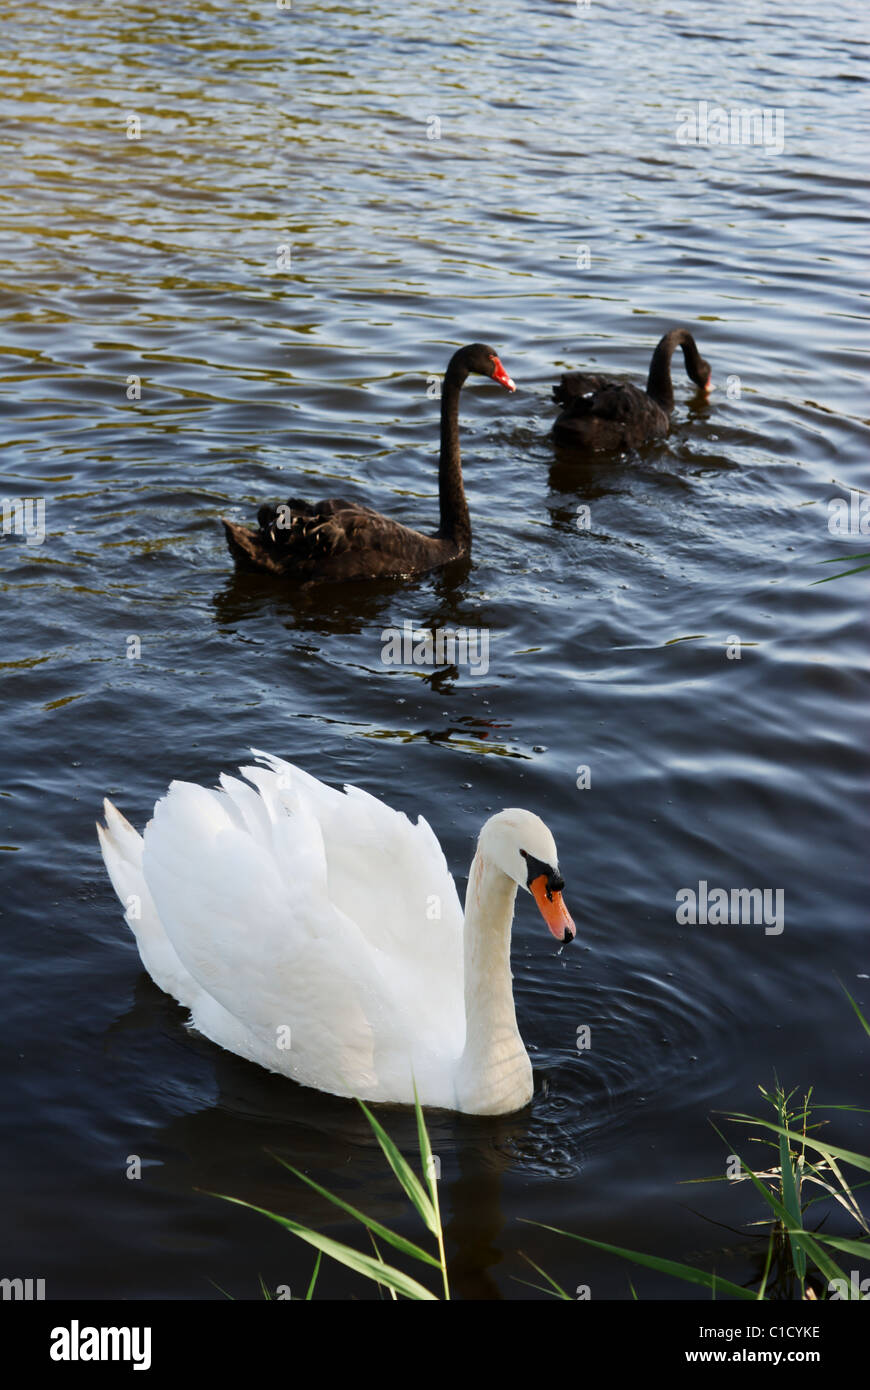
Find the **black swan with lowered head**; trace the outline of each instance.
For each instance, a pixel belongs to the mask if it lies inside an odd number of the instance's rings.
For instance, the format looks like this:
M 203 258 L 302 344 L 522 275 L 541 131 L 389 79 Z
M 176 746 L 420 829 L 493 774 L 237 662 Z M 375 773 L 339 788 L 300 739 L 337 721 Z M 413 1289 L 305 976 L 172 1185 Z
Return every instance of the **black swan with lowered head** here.
M 257 531 L 223 519 L 229 549 L 241 566 L 295 579 L 302 583 L 404 577 L 429 571 L 469 554 L 471 542 L 470 518 L 464 491 L 460 456 L 458 416 L 460 390 L 471 372 L 490 377 L 512 392 L 516 388 L 493 348 L 477 342 L 457 350 L 450 360 L 442 384 L 439 476 L 440 526 L 433 536 L 405 526 L 359 503 L 335 497 L 312 504 L 292 498 L 280 506 L 264 505 L 259 509 Z
M 604 376 L 579 372 L 565 374 L 553 389 L 554 400 L 564 408 L 553 425 L 553 435 L 558 442 L 591 450 L 629 448 L 668 434 L 674 399 L 671 377 L 671 358 L 676 346 L 682 347 L 687 372 L 691 380 L 707 394 L 713 389 L 710 366 L 700 355 L 692 335 L 688 330 L 677 327 L 662 337 L 653 353 L 646 390 Z

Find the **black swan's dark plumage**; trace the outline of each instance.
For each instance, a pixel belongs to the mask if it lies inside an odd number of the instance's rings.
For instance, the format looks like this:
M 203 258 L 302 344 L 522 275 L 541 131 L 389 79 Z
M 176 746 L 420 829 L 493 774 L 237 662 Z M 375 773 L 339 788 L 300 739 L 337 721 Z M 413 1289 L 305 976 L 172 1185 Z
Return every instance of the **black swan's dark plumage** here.
M 691 333 L 684 329 L 673 329 L 660 340 L 654 352 L 645 392 L 630 383 L 622 383 L 605 376 L 576 372 L 563 375 L 559 384 L 553 388 L 553 399 L 564 408 L 552 427 L 557 442 L 589 450 L 635 448 L 647 440 L 668 435 L 674 402 L 671 374 L 671 357 L 677 345 L 682 347 L 688 376 L 700 388 L 708 392 L 713 389 L 709 364 L 701 358 Z
M 240 566 L 292 578 L 302 583 L 404 577 L 432 570 L 468 554 L 471 546 L 471 527 L 462 478 L 458 430 L 459 393 L 470 372 L 491 377 L 511 391 L 515 388 L 493 348 L 477 343 L 459 349 L 451 358 L 443 381 L 441 403 L 441 442 L 439 472 L 440 526 L 433 536 L 405 526 L 361 504 L 338 497 L 310 504 L 293 498 L 278 506 L 265 505 L 259 509 L 257 530 L 223 520 L 228 547 Z

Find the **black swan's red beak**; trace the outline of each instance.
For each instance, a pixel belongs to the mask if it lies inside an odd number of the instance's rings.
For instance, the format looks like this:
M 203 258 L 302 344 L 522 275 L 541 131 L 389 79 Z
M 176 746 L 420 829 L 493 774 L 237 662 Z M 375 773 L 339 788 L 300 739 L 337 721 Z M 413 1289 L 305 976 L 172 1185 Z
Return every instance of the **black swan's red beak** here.
M 494 365 L 493 378 L 511 392 L 515 391 L 516 387 L 514 382 L 507 373 L 498 357 L 492 359 Z

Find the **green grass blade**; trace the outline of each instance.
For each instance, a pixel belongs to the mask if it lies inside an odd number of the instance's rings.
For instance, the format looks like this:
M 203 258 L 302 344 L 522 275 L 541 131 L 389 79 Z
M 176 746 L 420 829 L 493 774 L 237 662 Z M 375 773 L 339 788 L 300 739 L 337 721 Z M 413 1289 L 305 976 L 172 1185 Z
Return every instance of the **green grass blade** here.
M 817 562 L 821 564 L 832 564 L 841 563 L 845 557 L 833 557 Z M 870 560 L 870 552 L 853 555 L 851 558 L 856 559 L 866 559 Z
M 832 1196 L 837 1195 L 829 1189 L 827 1193 L 811 1199 L 806 1205 L 808 1207 L 827 1200 Z M 849 1192 L 853 1193 L 870 1186 L 870 1180 L 849 1185 Z
M 383 1263 L 381 1253 L 373 1234 L 369 1230 L 369 1237 L 377 1259 L 381 1263 Z M 398 1295 L 394 1289 L 389 1288 L 388 1292 L 392 1301 L 398 1301 Z M 380 1284 L 379 1286 L 379 1294 L 380 1292 Z
M 865 1260 L 870 1260 L 870 1242 L 842 1237 L 823 1236 L 816 1232 L 814 1238 L 823 1244 Z
M 764 1185 L 758 1177 L 741 1158 L 741 1165 L 761 1195 L 778 1217 L 783 1226 L 795 1239 L 821 1272 L 829 1280 L 845 1278 L 842 1271 L 813 1236 L 806 1232 L 800 1224 L 795 1225 L 786 1207 Z
M 434 1215 L 439 1253 L 439 1262 L 442 1272 L 445 1301 L 449 1301 L 450 1297 L 438 1189 L 438 1181 L 429 1138 L 419 1097 L 414 1082 L 414 1095 L 419 1147 L 423 1173 L 427 1181 Z
M 866 1033 L 870 1036 L 870 1024 L 863 1014 L 858 1004 L 851 994 L 842 983 L 838 980 L 860 1022 Z
M 393 1289 L 407 1297 L 414 1300 L 438 1301 L 435 1295 L 415 1280 L 401 1271 L 345 1245 L 270 1211 L 225 1194 L 209 1194 L 265 1216 L 340 1263 L 369 1279 Z
M 804 1135 L 763 1119 L 736 1112 L 729 1117 L 737 1122 L 760 1125 L 777 1133 L 783 1133 L 787 1138 L 814 1149 L 826 1157 L 832 1155 L 865 1171 L 870 1173 L 870 1158 L 828 1143 L 814 1139 L 809 1135 Z
M 291 1173 L 321 1195 L 346 1212 L 368 1229 L 405 1254 L 439 1269 L 440 1263 L 436 1258 L 406 1238 L 393 1232 L 377 1221 L 329 1191 L 276 1155 L 272 1155 Z
M 553 1291 L 545 1286 L 533 1283 L 532 1281 L 521 1279 L 517 1276 L 509 1276 L 516 1282 L 525 1287 L 528 1287 L 553 1298 L 558 1297 Z
M 322 1257 L 322 1251 L 318 1250 L 312 1276 L 305 1297 L 305 1301 L 312 1301 L 315 1286 L 319 1273 Z
M 846 1279 L 845 1275 L 838 1265 L 814 1239 L 804 1232 L 800 1239 L 808 1254 L 829 1283 L 836 1279 Z
M 774 1244 L 774 1230 L 771 1228 L 768 1244 L 765 1265 L 757 1297 L 758 1301 L 764 1301 L 768 1278 L 772 1259 Z
M 822 1187 L 825 1193 L 824 1197 L 810 1199 L 803 1203 L 804 1212 L 820 1200 L 832 1200 L 838 1203 L 861 1228 L 870 1236 L 870 1227 L 865 1219 L 855 1196 L 855 1190 L 866 1185 L 862 1183 L 851 1187 L 835 1165 L 831 1165 L 831 1171 L 836 1178 L 839 1187 L 834 1185 L 823 1173 L 823 1166 L 814 1164 L 807 1158 L 804 1184 L 816 1184 Z
M 834 1110 L 849 1111 L 857 1113 L 870 1114 L 870 1109 L 849 1104 L 841 1104 L 837 1105 L 831 1104 L 817 1104 L 814 1108 L 817 1110 L 823 1109 L 828 1110 Z
M 563 1300 L 572 1301 L 571 1296 L 549 1275 L 528 1256 L 523 1251 L 518 1252 L 542 1278 L 546 1280 L 550 1288 L 543 1291 L 558 1297 Z
M 439 1226 L 431 1200 L 397 1147 L 365 1104 L 359 1101 L 361 1108 L 365 1114 L 391 1167 L 409 1199 L 415 1207 L 429 1230 L 437 1236 L 439 1231 Z
M 759 1177 L 749 1165 L 745 1163 L 741 1156 L 737 1155 L 741 1164 L 742 1169 L 785 1228 L 792 1231 L 797 1223 L 797 1233 L 805 1234 L 800 1221 L 795 1223 L 786 1207 L 763 1183 Z
M 538 1222 L 528 1221 L 526 1223 L 563 1235 L 646 1267 L 710 1289 L 717 1289 L 739 1299 L 755 1301 L 756 1295 L 751 1291 L 719 1277 L 680 1263 L 598 1241 Z
M 817 581 L 813 581 L 811 586 L 817 585 L 870 569 L 870 564 L 865 564 L 826 577 Z M 836 561 L 824 561 L 820 563 L 832 563 Z M 857 556 L 855 558 L 862 558 Z
M 423 1112 L 416 1089 L 414 1084 L 414 1097 L 419 1149 L 421 1161 L 422 1171 L 427 1182 L 432 1203 L 434 1209 L 438 1201 L 437 1184 L 430 1141 L 425 1123 Z
M 787 1118 L 784 1098 L 781 1092 L 776 1098 L 776 1108 L 782 1129 L 779 1137 L 780 1171 L 784 1205 L 789 1215 L 792 1225 L 803 1227 L 802 1217 L 795 1179 L 790 1143 L 783 1131 L 787 1131 Z M 794 1267 L 802 1289 L 806 1278 L 806 1255 L 798 1240 L 791 1234 L 790 1242 Z

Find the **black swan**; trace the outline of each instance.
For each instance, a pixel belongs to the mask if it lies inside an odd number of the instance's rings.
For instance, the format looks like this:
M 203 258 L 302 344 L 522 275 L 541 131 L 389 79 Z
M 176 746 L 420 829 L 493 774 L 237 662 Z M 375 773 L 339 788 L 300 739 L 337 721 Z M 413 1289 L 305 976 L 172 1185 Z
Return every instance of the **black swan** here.
M 682 347 L 688 376 L 699 388 L 708 393 L 713 389 L 710 366 L 700 355 L 692 335 L 687 329 L 677 328 L 663 336 L 654 351 L 645 392 L 633 385 L 604 376 L 578 372 L 565 374 L 553 389 L 554 400 L 564 408 L 553 425 L 553 435 L 558 442 L 591 450 L 635 448 L 647 440 L 667 435 L 674 403 L 671 375 L 671 357 L 677 345 Z
M 429 571 L 469 554 L 472 530 L 463 485 L 460 456 L 458 418 L 460 390 L 471 372 L 490 377 L 512 392 L 516 389 L 493 348 L 476 342 L 459 349 L 450 359 L 442 385 L 439 476 L 440 526 L 433 536 L 416 531 L 356 502 L 335 497 L 312 504 L 292 498 L 280 506 L 264 505 L 259 509 L 257 531 L 223 519 L 229 549 L 241 566 L 288 577 L 303 583 L 405 577 Z

